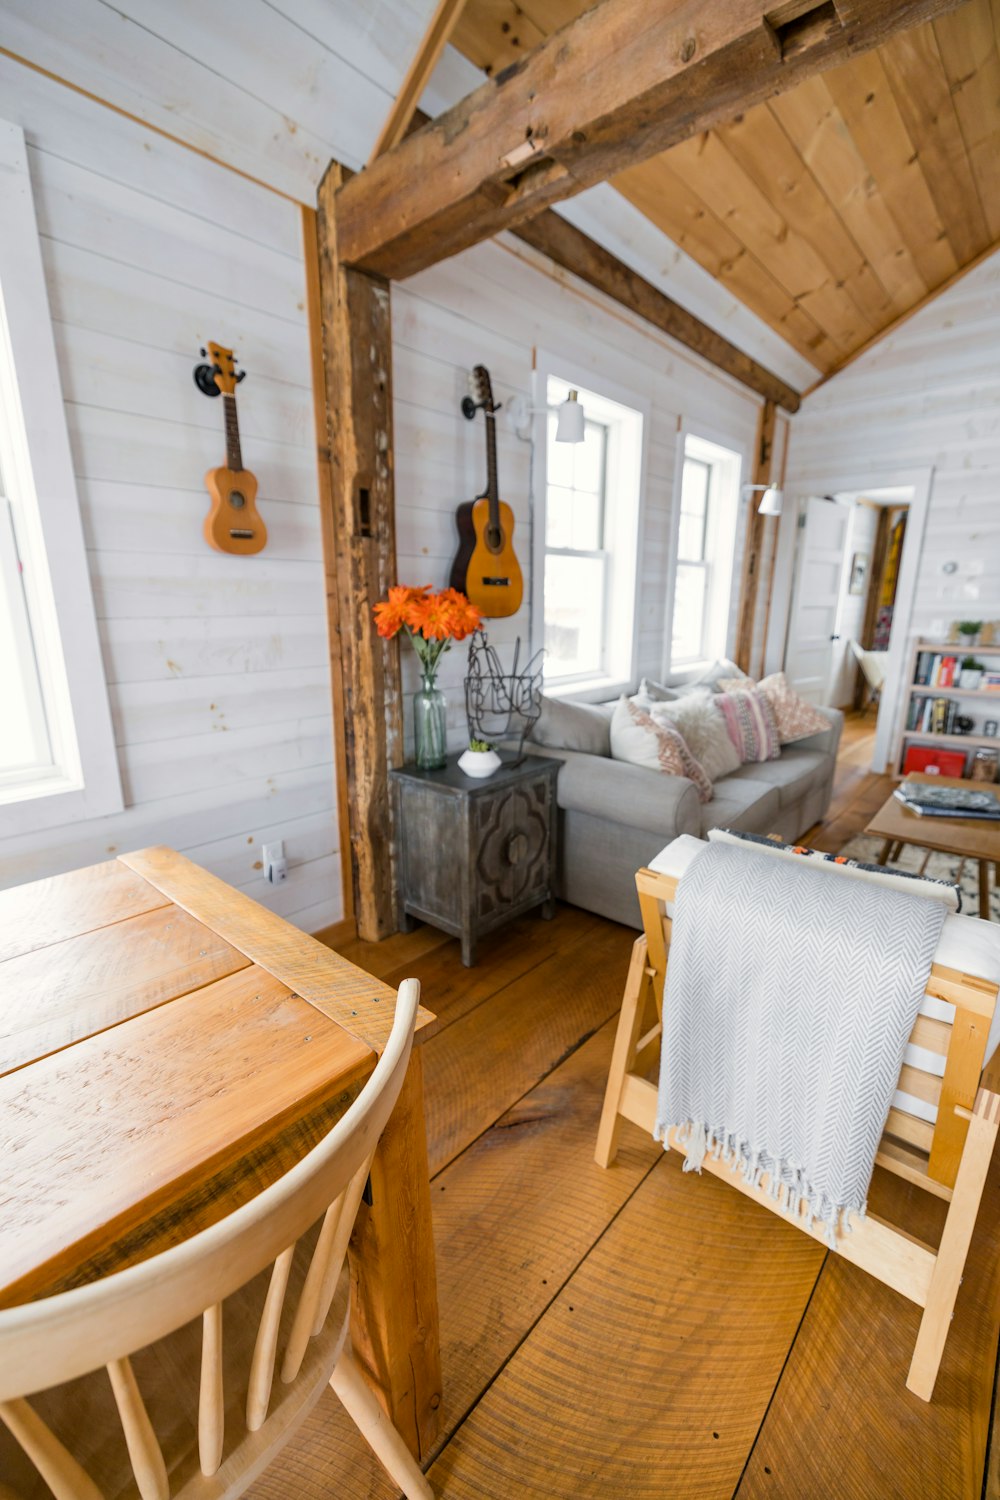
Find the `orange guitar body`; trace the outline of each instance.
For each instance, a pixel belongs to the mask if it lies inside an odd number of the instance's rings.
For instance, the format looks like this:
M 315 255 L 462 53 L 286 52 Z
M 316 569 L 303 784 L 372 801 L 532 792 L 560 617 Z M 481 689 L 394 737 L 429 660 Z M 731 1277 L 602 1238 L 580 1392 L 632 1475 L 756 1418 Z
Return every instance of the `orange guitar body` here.
M 222 466 L 207 471 L 205 484 L 211 499 L 211 506 L 203 525 L 203 537 L 214 549 L 240 555 L 255 554 L 263 549 L 267 541 L 267 530 L 256 508 L 257 480 L 250 471 Z
M 514 516 L 507 502 L 496 500 L 497 524 L 492 527 L 490 519 L 491 502 L 486 496 L 459 506 L 456 518 L 460 540 L 459 552 L 452 571 L 452 586 L 465 592 L 470 601 L 488 618 L 500 618 L 513 615 L 520 609 L 523 598 L 523 576 L 513 548 Z
M 461 592 L 489 619 L 516 615 L 523 601 L 523 576 L 513 548 L 514 516 L 509 505 L 499 499 L 496 455 L 495 412 L 499 409 L 494 402 L 489 374 L 484 366 L 477 365 L 473 372 L 473 384 L 477 399 L 467 398 L 462 404 L 463 414 L 471 421 L 480 408 L 485 414 L 487 465 L 487 486 L 483 495 L 458 507 L 456 514 L 459 545 L 451 573 L 451 586 Z

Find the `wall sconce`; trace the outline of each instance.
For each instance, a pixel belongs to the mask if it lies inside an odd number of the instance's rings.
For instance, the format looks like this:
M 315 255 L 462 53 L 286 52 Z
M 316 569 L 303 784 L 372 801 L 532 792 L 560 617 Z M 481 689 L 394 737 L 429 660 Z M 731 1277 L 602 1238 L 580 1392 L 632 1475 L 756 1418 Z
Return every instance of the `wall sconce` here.
M 779 516 L 782 512 L 783 492 L 779 487 L 773 484 L 767 485 L 756 485 L 748 484 L 743 486 L 743 495 L 747 500 L 756 492 L 762 492 L 762 498 L 758 508 L 758 513 L 767 516 Z
M 557 418 L 556 441 L 576 444 L 585 441 L 585 411 L 576 390 L 571 390 L 567 399 L 556 408 Z M 529 441 L 531 437 L 531 423 L 533 416 L 551 410 L 547 407 L 537 408 L 531 407 L 527 398 L 518 394 L 507 403 L 508 420 L 518 437 L 524 441 Z

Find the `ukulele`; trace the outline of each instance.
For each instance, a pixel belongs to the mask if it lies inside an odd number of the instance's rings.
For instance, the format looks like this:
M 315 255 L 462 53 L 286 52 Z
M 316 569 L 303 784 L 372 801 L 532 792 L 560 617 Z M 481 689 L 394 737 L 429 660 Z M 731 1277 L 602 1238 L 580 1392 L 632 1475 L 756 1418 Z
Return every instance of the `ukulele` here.
M 208 471 L 204 480 L 213 504 L 203 524 L 203 536 L 213 549 L 240 555 L 256 554 L 267 544 L 267 530 L 256 509 L 257 480 L 251 472 L 243 469 L 235 393 L 237 384 L 244 378 L 246 371 L 236 375 L 233 351 L 209 342 L 208 356 L 212 362 L 208 369 L 214 377 L 216 392 L 223 396 L 226 445 L 226 465 Z
M 514 615 L 521 606 L 523 594 L 522 572 L 513 549 L 514 516 L 509 505 L 499 499 L 497 475 L 495 413 L 500 408 L 494 403 L 489 374 L 484 366 L 477 365 L 472 375 L 477 400 L 467 396 L 462 404 L 463 414 L 472 421 L 478 409 L 483 408 L 486 421 L 487 487 L 482 495 L 458 507 L 456 517 L 460 546 L 451 571 L 451 586 L 465 594 L 484 616 L 494 618 Z

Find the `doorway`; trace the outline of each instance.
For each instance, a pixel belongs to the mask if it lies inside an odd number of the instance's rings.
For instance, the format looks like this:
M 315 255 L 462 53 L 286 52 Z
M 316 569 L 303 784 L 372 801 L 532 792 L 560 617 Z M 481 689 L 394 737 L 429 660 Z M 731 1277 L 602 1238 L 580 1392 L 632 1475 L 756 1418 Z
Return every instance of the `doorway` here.
M 782 641 L 768 640 L 768 659 L 781 661 L 792 686 L 810 701 L 848 708 L 861 707 L 877 693 L 872 770 L 896 769 L 886 765 L 898 712 L 919 558 L 929 501 L 932 470 L 898 476 L 896 482 L 863 483 L 841 479 L 803 491 L 782 517 L 776 578 L 783 570 L 791 600 Z M 857 651 L 869 652 L 862 667 Z

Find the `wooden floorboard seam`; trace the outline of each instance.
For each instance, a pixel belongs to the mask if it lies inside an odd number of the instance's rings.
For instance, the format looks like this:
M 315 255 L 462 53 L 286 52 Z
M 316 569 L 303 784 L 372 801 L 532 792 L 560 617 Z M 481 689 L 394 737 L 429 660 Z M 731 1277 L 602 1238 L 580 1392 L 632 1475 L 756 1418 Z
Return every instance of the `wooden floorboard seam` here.
M 824 1271 L 829 1260 L 828 1250 L 820 1265 L 812 1288 L 804 1306 L 793 1337 L 790 1342 L 772 1391 L 749 1449 L 732 1495 L 732 1500 L 738 1500 L 738 1495 L 776 1397 L 798 1339 L 805 1322 Z
M 534 1082 L 512 1101 L 505 1103 L 499 1113 L 474 1136 L 429 1175 L 432 1183 L 454 1163 L 458 1161 L 480 1140 L 498 1127 L 503 1118 L 525 1099 L 620 1012 L 620 1002 L 598 1023 L 565 1050 Z M 598 1121 L 595 1120 L 595 1142 Z M 467 1014 L 472 1014 L 477 1007 Z
M 998 1397 L 998 1387 L 1000 1387 L 1000 1335 L 998 1335 L 991 1403 L 983 1465 L 983 1474 L 981 1490 L 981 1500 L 1000 1500 L 1000 1455 L 997 1451 Z
M 436 1441 L 428 1461 L 424 1466 L 426 1473 L 473 1414 L 504 1371 L 552 1308 L 560 1296 L 613 1226 L 660 1163 L 658 1156 L 644 1173 L 601 1231 L 572 1266 L 559 1284 L 554 1287 L 551 1296 L 493 1373 L 474 1401 L 470 1403 L 452 1427 Z M 570 1049 L 569 1056 L 577 1049 Z M 595 1142 L 597 1124 L 595 1120 Z

